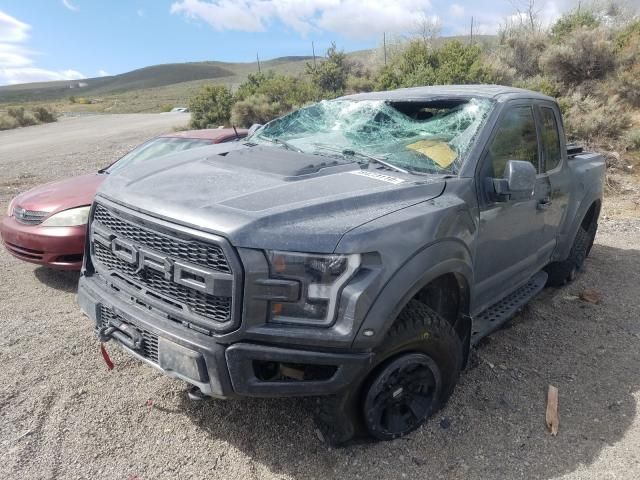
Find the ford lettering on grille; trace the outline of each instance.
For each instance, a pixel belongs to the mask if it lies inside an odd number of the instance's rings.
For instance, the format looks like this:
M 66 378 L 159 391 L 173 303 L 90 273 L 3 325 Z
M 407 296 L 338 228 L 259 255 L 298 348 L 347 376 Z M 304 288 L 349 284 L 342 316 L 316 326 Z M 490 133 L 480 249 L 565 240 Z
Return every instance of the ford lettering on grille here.
M 98 227 L 94 227 L 94 241 L 98 242 L 110 249 L 117 258 L 135 267 L 135 273 L 139 273 L 145 269 L 153 269 L 163 274 L 163 278 L 210 295 L 225 296 L 230 296 L 232 292 L 232 274 L 217 272 L 181 261 L 175 261 L 160 253 L 115 236 Z
M 159 300 L 164 301 L 169 312 L 178 307 L 184 311 L 181 322 L 219 331 L 223 329 L 221 324 L 231 324 L 234 276 L 220 247 L 203 241 L 169 237 L 166 233 L 155 231 L 114 214 L 102 205 L 97 205 L 91 228 L 92 259 L 99 272 L 106 268 L 106 274 L 116 280 L 123 279 L 127 285 L 138 286 L 142 300 L 147 295 L 149 303 Z

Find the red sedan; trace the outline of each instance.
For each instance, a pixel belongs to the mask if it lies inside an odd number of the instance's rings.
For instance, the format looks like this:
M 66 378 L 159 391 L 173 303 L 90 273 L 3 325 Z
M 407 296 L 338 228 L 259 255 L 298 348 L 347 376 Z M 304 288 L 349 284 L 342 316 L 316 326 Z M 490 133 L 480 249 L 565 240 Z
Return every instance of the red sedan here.
M 154 138 L 136 148 L 107 168 L 95 174 L 84 175 L 42 185 L 19 195 L 10 202 L 7 214 L 0 225 L 0 233 L 5 246 L 12 255 L 22 260 L 58 269 L 77 270 L 81 269 L 87 220 L 91 203 L 99 186 L 105 179 L 107 174 L 116 170 L 170 153 L 206 145 L 236 140 L 247 135 L 247 130 L 219 129 L 208 129 L 172 133 Z

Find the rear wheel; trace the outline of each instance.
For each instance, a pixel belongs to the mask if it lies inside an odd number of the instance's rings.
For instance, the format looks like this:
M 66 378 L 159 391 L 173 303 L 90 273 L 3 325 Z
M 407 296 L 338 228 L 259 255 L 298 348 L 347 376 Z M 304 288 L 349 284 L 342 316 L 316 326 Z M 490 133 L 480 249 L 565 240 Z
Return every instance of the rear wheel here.
M 338 395 L 321 398 L 319 410 L 316 421 L 326 440 L 333 444 L 342 444 L 358 436 L 371 436 L 380 440 L 389 440 L 403 436 L 419 427 L 424 421 L 437 412 L 450 396 L 457 382 L 462 366 L 462 344 L 453 327 L 444 319 L 422 302 L 412 299 L 401 313 L 377 350 L 374 365 L 359 382 Z
M 548 275 L 547 285 L 557 287 L 562 286 L 574 280 L 577 274 L 582 267 L 586 258 L 589 254 L 593 245 L 597 229 L 597 222 L 595 219 L 586 227 L 582 225 L 578 228 L 575 239 L 567 259 L 561 262 L 554 262 L 548 265 L 545 269 Z

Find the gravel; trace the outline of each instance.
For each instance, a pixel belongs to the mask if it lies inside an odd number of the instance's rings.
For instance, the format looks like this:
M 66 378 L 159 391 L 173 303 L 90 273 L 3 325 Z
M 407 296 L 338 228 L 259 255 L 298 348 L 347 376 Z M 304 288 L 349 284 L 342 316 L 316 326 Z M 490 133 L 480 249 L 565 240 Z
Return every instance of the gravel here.
M 185 383 L 167 378 L 109 345 L 116 367 L 109 372 L 101 357 L 90 323 L 81 315 L 75 301 L 77 274 L 52 271 L 15 260 L 0 248 L 0 478 L 97 478 L 106 479 L 199 478 L 249 479 L 490 478 L 536 478 L 547 479 L 640 478 L 640 421 L 636 412 L 640 393 L 640 220 L 636 211 L 604 217 L 586 269 L 573 284 L 561 289 L 546 289 L 504 328 L 483 341 L 475 351 L 449 404 L 421 429 L 403 439 L 388 443 L 367 443 L 335 450 L 319 442 L 310 415 L 312 400 L 188 401 Z M 185 119 L 157 114 L 79 118 L 0 134 L 0 207 L 3 213 L 11 197 L 19 191 L 48 180 L 89 172 L 109 163 L 131 147 Z M 560 429 L 558 437 L 550 437 L 544 426 L 546 390 L 550 383 L 559 388 Z M 597 305 L 578 299 L 583 289 L 596 289 L 604 299 Z M 604 214 L 618 201 L 610 198 Z

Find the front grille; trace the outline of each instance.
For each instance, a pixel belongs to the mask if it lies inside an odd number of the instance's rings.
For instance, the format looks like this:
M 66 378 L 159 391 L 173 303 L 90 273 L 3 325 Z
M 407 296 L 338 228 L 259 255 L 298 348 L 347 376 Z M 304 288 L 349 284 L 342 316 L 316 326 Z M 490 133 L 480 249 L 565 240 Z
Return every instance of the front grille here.
M 109 270 L 123 274 L 125 279 L 129 279 L 153 291 L 166 296 L 169 303 L 174 307 L 174 300 L 189 307 L 193 312 L 221 323 L 230 321 L 231 305 L 231 297 L 220 297 L 208 295 L 165 279 L 161 273 L 154 270 L 144 270 L 135 274 L 136 267 L 126 263 L 115 256 L 111 250 L 98 243 L 94 243 L 94 254 L 96 259 Z
M 132 326 L 142 335 L 143 339 L 142 349 L 138 353 L 142 355 L 145 358 L 157 364 L 158 362 L 158 336 L 155 334 L 133 323 L 125 321 L 122 317 L 118 315 L 108 308 L 101 304 L 100 311 L 100 315 L 99 319 L 101 327 L 107 327 L 112 319 Z
M 160 308 L 170 319 L 195 330 L 210 335 L 214 332 L 227 332 L 234 326 L 232 293 L 227 296 L 214 295 L 175 281 L 170 273 L 148 267 L 142 268 L 134 261 L 130 263 L 114 253 L 113 248 L 97 240 L 95 232 L 92 236 L 91 250 L 93 263 L 98 271 L 112 278 L 117 290 L 129 292 L 128 296 L 134 295 L 139 298 L 146 304 L 150 304 L 152 300 L 166 306 Z M 134 250 L 149 249 L 173 265 L 173 261 L 182 261 L 210 271 L 229 275 L 233 273 L 225 252 L 221 246 L 198 239 L 185 237 L 186 233 L 173 231 L 141 219 L 140 224 L 126 215 L 97 204 L 92 222 L 92 229 L 106 230 L 111 237 L 133 245 Z
M 221 272 L 230 273 L 231 270 L 222 249 L 218 246 L 198 241 L 184 241 L 142 228 L 139 226 L 118 217 L 114 215 L 102 205 L 98 204 L 95 210 L 94 219 L 118 235 L 163 253 L 173 258 L 187 260 L 198 265 L 205 266 Z
M 14 207 L 13 214 L 17 222 L 28 225 L 37 225 L 43 222 L 46 217 L 50 214 L 50 212 L 29 210 L 19 207 Z

